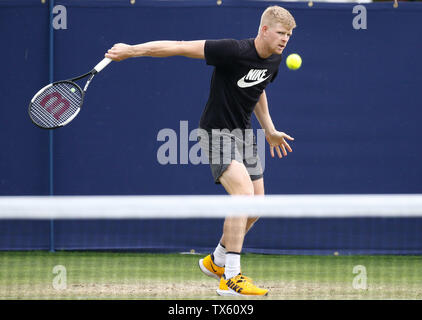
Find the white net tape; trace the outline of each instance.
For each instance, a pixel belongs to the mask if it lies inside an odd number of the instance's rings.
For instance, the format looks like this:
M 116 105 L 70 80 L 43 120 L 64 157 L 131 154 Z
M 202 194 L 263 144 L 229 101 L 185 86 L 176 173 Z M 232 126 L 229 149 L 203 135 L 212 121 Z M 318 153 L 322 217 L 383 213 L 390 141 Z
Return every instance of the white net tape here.
M 333 217 L 422 217 L 422 194 L 380 194 L 378 195 L 273 195 L 249 197 L 241 196 L 212 195 L 208 196 L 6 196 L 0 197 L 0 219 L 117 219 L 150 218 L 213 218 L 229 216 L 242 215 L 266 217 Z

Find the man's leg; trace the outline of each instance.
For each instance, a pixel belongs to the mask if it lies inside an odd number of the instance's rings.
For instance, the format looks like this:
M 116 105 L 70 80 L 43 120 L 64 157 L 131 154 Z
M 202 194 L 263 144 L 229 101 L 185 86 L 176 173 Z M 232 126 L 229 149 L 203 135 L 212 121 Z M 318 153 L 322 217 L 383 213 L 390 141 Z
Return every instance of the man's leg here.
M 200 267 L 203 272 L 209 276 L 219 279 L 225 271 L 227 252 L 238 255 L 229 257 L 238 261 L 232 261 L 235 265 L 232 269 L 229 262 L 229 268 L 228 272 L 232 274 L 240 272 L 240 253 L 242 249 L 245 230 L 251 226 L 252 221 L 249 222 L 249 227 L 247 227 L 248 221 L 247 217 L 232 216 L 225 219 L 222 236 L 219 243 L 212 254 L 199 261 Z M 221 183 L 229 194 L 234 195 L 248 195 L 253 196 L 254 192 L 254 186 L 244 165 L 236 160 L 232 160 L 230 164 L 219 179 Z
M 241 295 L 245 296 L 250 295 L 267 295 L 268 290 L 259 288 L 253 284 L 251 279 L 241 274 L 240 259 L 240 254 L 242 250 L 244 237 L 246 232 L 253 224 L 257 218 L 251 218 L 239 216 L 229 216 L 225 219 L 222 239 L 226 248 L 226 255 L 224 273 L 220 281 L 220 285 L 217 291 L 218 295 Z M 220 181 L 230 195 L 241 195 L 254 196 L 255 193 L 254 184 L 251 180 L 246 168 L 243 164 L 234 160 L 220 178 Z M 257 181 L 257 191 L 263 192 L 259 188 L 260 184 Z
M 220 182 L 230 195 L 247 195 L 254 196 L 254 186 L 244 165 L 234 160 L 220 178 Z M 245 216 L 237 216 L 235 217 L 226 217 L 223 230 L 223 235 L 220 242 L 225 248 L 227 252 L 241 252 L 242 249 L 244 236 L 249 222 L 249 227 L 254 223 Z
M 254 189 L 254 195 L 262 196 L 265 194 L 263 178 L 260 178 L 260 179 L 252 181 Z M 248 217 L 248 219 L 246 225 L 245 235 L 250 230 L 253 225 L 259 218 L 260 217 Z
M 244 236 L 258 218 L 256 217 L 230 217 L 230 216 L 225 219 L 223 231 L 223 235 L 217 248 L 221 256 L 222 254 L 222 245 L 225 247 L 224 250 L 226 252 L 224 264 L 221 264 L 226 267 L 224 273 L 226 278 L 230 278 L 240 273 L 240 255 L 243 246 Z M 252 182 L 245 166 L 239 162 L 233 161 L 230 166 L 220 178 L 220 181 L 230 195 L 260 195 L 264 193 L 263 183 L 263 179 L 259 179 L 254 182 Z
M 254 195 L 263 195 L 265 194 L 263 178 L 260 178 L 260 179 L 252 181 L 254 191 Z M 246 223 L 245 231 L 245 235 L 250 230 L 253 225 L 259 218 L 260 217 L 248 217 Z M 225 249 L 225 244 L 224 233 L 220 241 L 221 246 L 218 247 L 218 249 L 222 254 Z M 224 263 L 219 265 L 224 266 Z
M 214 265 L 216 252 L 199 261 L 201 270 L 207 275 L 215 277 L 217 272 L 221 272 L 220 286 L 217 292 L 220 295 L 266 295 L 268 290 L 259 288 L 252 283 L 251 279 L 241 274 L 240 259 L 240 254 L 242 250 L 245 233 L 249 230 L 257 219 L 256 217 L 228 216 L 225 220 L 223 230 L 223 235 L 221 239 L 225 246 L 225 248 L 218 244 L 216 250 L 220 251 L 219 255 L 223 253 L 221 250 L 225 250 L 225 264 L 221 267 L 215 264 Z M 254 183 L 252 182 L 246 168 L 243 164 L 233 160 L 229 166 L 220 178 L 220 182 L 230 195 L 243 195 L 254 196 L 254 194 L 262 194 L 263 190 L 263 182 L 261 178 Z M 214 272 L 210 272 L 204 265 L 205 259 L 207 265 L 210 264 L 211 268 Z
M 213 253 L 213 262 L 219 267 L 224 267 L 225 265 L 225 261 L 227 250 L 225 246 L 225 241 L 224 232 L 218 244 Z M 252 181 L 254 190 L 254 195 L 264 195 L 264 187 L 263 178 L 260 178 L 260 179 Z M 259 218 L 257 217 L 248 217 L 246 223 L 245 232 L 245 236 L 250 229 L 251 229 L 254 224 Z

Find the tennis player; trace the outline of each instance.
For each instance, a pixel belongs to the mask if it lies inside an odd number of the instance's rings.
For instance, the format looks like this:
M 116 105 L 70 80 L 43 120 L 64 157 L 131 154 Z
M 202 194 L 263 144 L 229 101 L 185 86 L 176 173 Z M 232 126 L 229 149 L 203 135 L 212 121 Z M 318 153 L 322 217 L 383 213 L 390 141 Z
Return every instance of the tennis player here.
M 205 59 L 207 64 L 214 66 L 209 97 L 199 123 L 198 138 L 202 151 L 209 156 L 211 170 L 215 183 L 221 184 L 230 195 L 264 195 L 263 172 L 256 146 L 256 138 L 247 134 L 251 128 L 251 115 L 254 113 L 265 133 L 271 156 L 275 156 L 274 149 L 280 159 L 293 151 L 286 140 L 295 140 L 286 133 L 277 131 L 270 116 L 265 90 L 266 86 L 276 78 L 282 54 L 296 25 L 294 18 L 287 10 L 278 6 L 270 6 L 262 14 L 258 33 L 255 38 L 240 40 L 228 39 L 214 40 L 178 41 L 153 41 L 135 45 L 129 45 L 121 43 L 116 44 L 104 55 L 117 62 L 127 58 L 148 56 L 155 57 L 183 56 L 191 58 Z M 249 277 L 244 276 L 241 272 L 240 256 L 245 235 L 258 218 L 233 216 L 225 219 L 222 236 L 213 253 L 199 260 L 199 266 L 203 273 L 221 281 L 217 290 L 218 295 L 241 296 L 259 296 L 268 294 L 268 290 L 257 287 Z

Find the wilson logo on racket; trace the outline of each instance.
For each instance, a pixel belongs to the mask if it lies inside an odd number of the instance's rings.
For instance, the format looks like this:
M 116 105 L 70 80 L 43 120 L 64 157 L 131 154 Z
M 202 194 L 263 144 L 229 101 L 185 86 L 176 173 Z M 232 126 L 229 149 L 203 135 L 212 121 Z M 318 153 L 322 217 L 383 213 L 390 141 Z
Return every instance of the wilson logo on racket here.
M 34 96 L 30 102 L 28 111 L 31 119 L 34 124 L 41 128 L 48 129 L 53 129 L 62 127 L 71 122 L 77 115 L 81 109 L 84 100 L 84 96 L 90 83 L 94 76 L 108 65 L 112 60 L 108 58 L 103 58 L 90 72 L 69 80 L 58 81 L 50 84 L 39 90 Z M 83 89 L 83 90 L 73 81 L 76 81 L 88 77 L 88 79 Z
M 53 114 L 54 118 L 58 120 L 59 120 L 61 115 L 67 110 L 70 108 L 70 102 L 64 98 L 63 98 L 61 94 L 57 92 L 54 92 L 47 95 L 41 100 L 40 105 L 45 108 L 49 113 Z M 55 98 L 54 102 L 52 102 L 47 108 L 46 106 L 49 101 Z M 60 109 L 53 113 L 53 112 L 55 108 L 60 105 L 62 106 Z

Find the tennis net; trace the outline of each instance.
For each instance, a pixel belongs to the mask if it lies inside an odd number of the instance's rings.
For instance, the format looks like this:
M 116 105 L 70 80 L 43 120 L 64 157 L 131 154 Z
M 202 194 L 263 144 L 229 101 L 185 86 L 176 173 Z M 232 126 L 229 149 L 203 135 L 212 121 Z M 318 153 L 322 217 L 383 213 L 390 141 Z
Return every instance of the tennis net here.
M 224 196 L 30 196 L 0 197 L 0 299 L 221 299 L 216 293 L 220 282 L 199 269 L 199 261 L 213 252 L 221 239 L 225 217 L 261 217 L 245 235 L 241 257 L 241 272 L 254 280 L 254 284 L 270 290 L 266 299 L 422 299 L 422 195 L 268 195 L 264 197 Z

